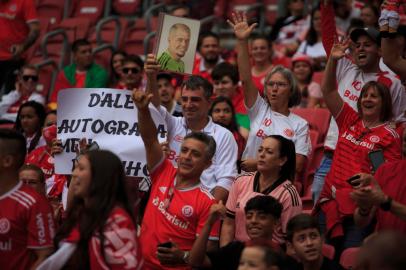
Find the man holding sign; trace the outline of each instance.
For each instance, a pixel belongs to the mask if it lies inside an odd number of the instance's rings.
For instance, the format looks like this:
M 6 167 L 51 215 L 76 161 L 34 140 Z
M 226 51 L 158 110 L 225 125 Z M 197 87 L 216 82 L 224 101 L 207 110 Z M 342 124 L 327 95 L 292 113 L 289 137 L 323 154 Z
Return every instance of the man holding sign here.
M 165 156 L 157 137 L 157 129 L 152 119 L 148 105 L 152 96 L 136 89 L 133 93 L 133 98 L 138 110 L 139 131 L 145 147 L 147 164 L 152 181 L 151 191 L 141 228 L 140 239 L 145 265 L 144 269 L 191 269 L 187 266 L 189 254 L 197 235 L 202 229 L 208 217 L 210 208 L 214 201 L 214 197 L 201 186 L 200 179 L 202 172 L 210 166 L 216 150 L 216 143 L 212 137 L 202 132 L 191 132 L 184 139 L 181 146 L 181 151 L 177 163 L 177 170 Z M 219 229 L 219 223 L 217 222 L 210 234 L 210 240 L 218 241 Z
M 201 177 L 201 181 L 217 200 L 227 201 L 228 191 L 237 173 L 236 166 L 238 147 L 231 132 L 219 125 L 214 123 L 208 115 L 213 88 L 211 84 L 205 79 L 199 76 L 190 76 L 183 84 L 181 90 L 181 104 L 184 117 L 175 117 L 169 114 L 165 108 L 160 105 L 160 100 L 156 85 L 156 78 L 159 68 L 154 55 L 150 54 L 146 58 L 145 70 L 147 74 L 147 91 L 153 93 L 153 97 L 152 102 L 159 111 L 168 127 L 168 139 L 170 150 L 168 157 L 175 166 L 181 152 L 181 145 L 186 135 L 191 132 L 201 131 L 213 137 L 216 142 L 217 148 L 213 160 L 212 165 L 205 169 Z

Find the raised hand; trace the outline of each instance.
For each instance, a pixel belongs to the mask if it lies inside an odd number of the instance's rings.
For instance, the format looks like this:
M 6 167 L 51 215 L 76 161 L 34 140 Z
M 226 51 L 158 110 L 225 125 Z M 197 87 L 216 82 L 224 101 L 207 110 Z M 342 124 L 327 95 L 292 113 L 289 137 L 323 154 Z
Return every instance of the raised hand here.
M 248 39 L 253 30 L 257 25 L 257 23 L 254 23 L 250 25 L 248 25 L 246 14 L 242 12 L 233 12 L 232 15 L 232 20 L 227 20 L 228 24 L 234 29 L 234 33 L 237 39 L 242 40 Z
M 336 39 L 336 40 L 331 50 L 330 58 L 331 56 L 333 60 L 338 60 L 340 59 L 346 55 L 346 51 L 349 47 L 350 43 L 350 41 L 349 37 L 346 37 L 344 40 L 340 41 Z
M 218 203 L 212 205 L 209 212 L 209 218 L 208 218 L 210 223 L 213 224 L 218 218 L 225 217 L 226 209 L 221 199 Z
M 156 76 L 159 71 L 160 67 L 160 65 L 158 64 L 156 56 L 153 54 L 148 54 L 145 61 L 144 66 L 145 74 L 146 72 L 147 76 Z
M 140 110 L 148 109 L 148 104 L 150 103 L 151 99 L 153 96 L 152 94 L 148 94 L 148 95 L 144 92 L 140 90 L 135 88 L 132 93 L 132 97 L 133 101 L 139 111 Z

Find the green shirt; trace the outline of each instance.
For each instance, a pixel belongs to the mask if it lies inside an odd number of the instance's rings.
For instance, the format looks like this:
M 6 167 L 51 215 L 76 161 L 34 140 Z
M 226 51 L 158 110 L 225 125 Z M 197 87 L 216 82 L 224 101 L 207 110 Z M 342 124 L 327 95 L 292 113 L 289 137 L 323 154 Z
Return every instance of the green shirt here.
M 170 54 L 166 51 L 164 51 L 158 58 L 158 62 L 161 66 L 162 71 L 163 70 L 167 70 L 182 73 L 185 71 L 184 62 L 181 60 L 178 61 L 172 58 Z

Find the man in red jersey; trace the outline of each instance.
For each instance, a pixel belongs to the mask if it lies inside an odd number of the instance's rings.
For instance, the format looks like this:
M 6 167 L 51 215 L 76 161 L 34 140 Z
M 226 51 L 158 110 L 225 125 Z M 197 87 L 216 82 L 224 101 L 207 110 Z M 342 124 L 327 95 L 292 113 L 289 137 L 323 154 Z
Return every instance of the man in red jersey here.
M 367 174 L 360 174 L 359 181 L 362 187 L 358 188 L 351 194 L 358 206 L 354 214 L 354 218 L 357 225 L 364 226 L 369 225 L 376 215 L 377 223 L 375 227 L 376 231 L 391 230 L 395 230 L 406 234 L 406 196 L 404 196 L 406 189 L 406 172 L 405 168 L 406 164 L 406 127 L 403 132 L 403 148 L 402 146 L 403 159 L 398 161 L 389 162 L 381 165 L 374 176 Z
M 0 265 L 2 269 L 34 269 L 49 255 L 52 250 L 52 239 L 54 235 L 54 224 L 51 207 L 44 196 L 39 194 L 32 188 L 22 184 L 18 179 L 18 170 L 23 163 L 26 151 L 25 146 L 25 139 L 22 135 L 11 130 L 0 129 L 0 255 Z
M 23 56 L 24 52 L 32 46 L 38 37 L 40 32 L 40 27 L 35 7 L 34 0 L 0 0 L 0 84 L 0 90 L 2 86 L 7 90 L 11 90 L 14 84 L 15 76 L 13 73 L 24 63 Z
M 176 169 L 169 160 L 165 159 L 161 146 L 157 138 L 157 130 L 152 120 L 148 106 L 152 97 L 139 90 L 134 90 L 133 99 L 138 109 L 139 130 L 145 146 L 147 163 L 152 183 L 150 196 L 143 219 L 140 236 L 140 241 L 145 262 L 145 269 L 192 269 L 187 265 L 190 250 L 197 236 L 202 229 L 208 217 L 210 208 L 214 201 L 213 196 L 201 186 L 200 179 L 202 172 L 210 166 L 212 158 L 216 150 L 216 144 L 213 138 L 202 132 L 193 132 L 186 135 L 182 143 Z M 219 226 L 218 222 L 211 232 L 210 237 L 211 243 L 218 240 Z

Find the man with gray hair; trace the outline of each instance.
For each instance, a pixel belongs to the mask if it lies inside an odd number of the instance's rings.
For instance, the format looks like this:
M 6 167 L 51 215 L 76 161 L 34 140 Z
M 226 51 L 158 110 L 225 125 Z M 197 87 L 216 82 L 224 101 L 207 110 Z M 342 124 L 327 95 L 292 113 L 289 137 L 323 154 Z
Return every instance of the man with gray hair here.
M 166 70 L 183 73 L 185 70 L 185 65 L 181 58 L 185 56 L 189 46 L 191 32 L 189 27 L 187 25 L 180 23 L 176 23 L 170 27 L 169 31 L 168 40 L 168 47 L 158 58 L 158 62 L 162 70 Z

